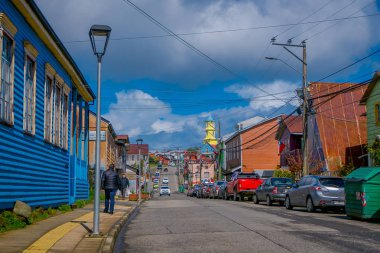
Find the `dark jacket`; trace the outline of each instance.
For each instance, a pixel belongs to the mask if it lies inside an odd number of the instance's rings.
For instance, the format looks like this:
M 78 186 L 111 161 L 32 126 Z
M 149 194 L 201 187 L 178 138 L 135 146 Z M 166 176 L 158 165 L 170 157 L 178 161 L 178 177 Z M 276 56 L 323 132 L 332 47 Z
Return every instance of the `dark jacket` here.
M 121 183 L 119 175 L 111 169 L 109 169 L 103 173 L 101 183 L 102 189 L 112 189 L 114 190 L 121 189 Z
M 121 188 L 123 188 L 124 189 L 129 187 L 129 182 L 128 178 L 125 177 L 124 179 L 123 177 L 119 180 L 121 180 Z

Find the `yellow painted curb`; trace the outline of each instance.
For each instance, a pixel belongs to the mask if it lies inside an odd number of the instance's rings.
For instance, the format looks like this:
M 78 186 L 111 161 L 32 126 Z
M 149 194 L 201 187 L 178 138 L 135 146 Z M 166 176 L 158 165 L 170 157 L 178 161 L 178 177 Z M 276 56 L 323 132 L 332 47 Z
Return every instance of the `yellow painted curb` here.
M 62 238 L 69 232 L 80 225 L 79 223 L 67 222 L 51 230 L 45 234 L 40 238 L 37 240 L 25 250 L 24 249 L 23 253 L 41 253 L 46 252 L 58 241 Z M 93 216 L 93 212 L 84 215 L 74 220 L 75 221 L 85 221 L 90 220 Z

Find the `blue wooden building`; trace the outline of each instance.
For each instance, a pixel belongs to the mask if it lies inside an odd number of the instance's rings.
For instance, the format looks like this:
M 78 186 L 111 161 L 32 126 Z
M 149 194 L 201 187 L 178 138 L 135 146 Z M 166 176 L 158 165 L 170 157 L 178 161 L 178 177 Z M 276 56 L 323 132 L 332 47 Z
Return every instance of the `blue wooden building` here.
M 56 206 L 67 203 L 72 203 L 76 200 L 88 198 L 89 191 L 87 175 L 88 165 L 88 122 L 89 102 L 93 101 L 95 96 L 75 63 L 36 5 L 32 0 L 1 0 L 0 5 L 0 50 L 1 54 L 0 69 L 0 209 L 11 208 L 16 200 L 21 200 L 32 206 Z

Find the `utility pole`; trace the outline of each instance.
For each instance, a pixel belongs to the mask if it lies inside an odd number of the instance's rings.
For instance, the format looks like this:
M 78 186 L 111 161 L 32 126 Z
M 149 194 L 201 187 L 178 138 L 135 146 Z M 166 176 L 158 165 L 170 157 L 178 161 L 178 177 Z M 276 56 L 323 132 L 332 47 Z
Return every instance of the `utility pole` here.
M 200 170 L 200 183 L 202 183 L 202 154 L 200 149 L 199 153 L 200 151 L 199 155 L 199 159 L 200 167 L 199 172 Z
M 221 129 L 220 120 L 218 120 L 218 159 L 219 157 L 218 162 L 218 181 L 222 180 L 221 179 L 222 173 L 221 159 L 222 153 L 222 144 L 221 140 L 222 142 L 221 135 Z
M 306 41 L 302 41 L 301 44 L 292 44 L 291 38 L 287 44 L 283 43 L 275 43 L 276 39 L 275 37 L 271 39 L 272 45 L 282 46 L 285 50 L 295 57 L 303 64 L 302 73 L 302 82 L 303 80 L 302 95 L 300 97 L 303 101 L 303 141 L 302 145 L 303 161 L 303 175 L 309 175 L 308 152 L 307 144 L 308 132 L 308 121 L 307 119 L 309 110 L 308 101 L 308 95 L 307 86 L 308 88 L 307 79 L 307 71 L 306 48 Z M 297 47 L 303 49 L 303 55 L 302 59 L 286 47 Z

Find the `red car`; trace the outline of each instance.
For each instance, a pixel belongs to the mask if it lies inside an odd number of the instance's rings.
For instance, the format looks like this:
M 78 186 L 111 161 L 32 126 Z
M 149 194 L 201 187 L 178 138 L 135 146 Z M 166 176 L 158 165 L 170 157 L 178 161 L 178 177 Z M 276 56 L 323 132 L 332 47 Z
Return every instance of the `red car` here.
M 248 200 L 252 200 L 253 195 L 256 189 L 261 185 L 263 181 L 258 174 L 254 173 L 246 173 L 238 172 L 232 174 L 231 179 L 227 184 L 225 194 L 225 199 L 227 199 L 234 198 L 232 199 L 236 201 L 239 200 L 243 201 L 246 196 L 248 198 Z

